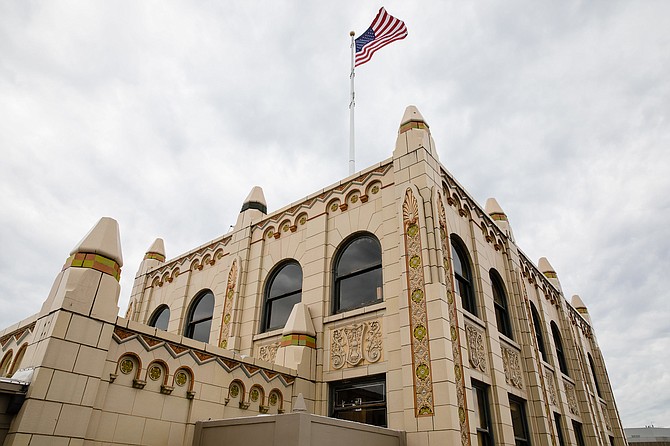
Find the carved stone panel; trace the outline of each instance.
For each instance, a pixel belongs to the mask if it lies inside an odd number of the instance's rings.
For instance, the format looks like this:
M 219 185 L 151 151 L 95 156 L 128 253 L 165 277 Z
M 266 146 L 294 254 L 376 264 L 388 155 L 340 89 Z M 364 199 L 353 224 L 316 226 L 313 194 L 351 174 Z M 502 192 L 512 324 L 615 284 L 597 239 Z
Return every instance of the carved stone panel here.
M 219 346 L 223 348 L 227 348 L 228 340 L 232 318 L 233 306 L 233 300 L 236 292 L 237 270 L 237 261 L 234 260 L 229 271 L 228 280 L 224 300 L 224 304 L 221 327 L 219 339 Z
M 344 367 L 354 367 L 365 363 L 369 364 L 377 362 L 382 358 L 383 345 L 381 323 L 380 319 L 356 323 L 331 330 L 330 341 L 330 351 L 331 367 L 334 369 L 340 369 Z
M 554 373 L 549 370 L 545 369 L 545 375 L 546 385 L 548 394 L 549 404 L 556 406 L 557 404 L 557 397 L 555 384 Z
M 468 344 L 469 357 L 469 361 L 473 368 L 485 373 L 487 369 L 486 354 L 483 339 L 483 334 L 480 330 L 469 325 L 466 325 L 466 336 Z
M 567 382 L 564 382 L 565 391 L 568 405 L 570 412 L 575 415 L 579 415 L 579 411 L 576 396 L 575 389 L 573 385 Z
M 276 342 L 267 345 L 263 345 L 259 347 L 258 355 L 259 359 L 269 362 L 274 363 L 276 357 L 277 351 L 280 345 L 280 342 Z
M 502 355 L 505 378 L 507 383 L 519 389 L 523 389 L 523 382 L 519 354 L 517 351 L 504 347 L 502 349 Z

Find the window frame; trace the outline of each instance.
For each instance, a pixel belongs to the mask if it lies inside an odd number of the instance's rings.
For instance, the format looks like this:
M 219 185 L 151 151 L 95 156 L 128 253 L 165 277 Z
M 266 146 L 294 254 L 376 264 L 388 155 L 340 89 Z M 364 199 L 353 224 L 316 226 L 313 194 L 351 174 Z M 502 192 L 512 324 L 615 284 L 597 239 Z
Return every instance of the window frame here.
M 573 429 L 575 436 L 577 446 L 586 446 L 585 440 L 583 432 L 583 428 L 582 423 L 579 422 L 573 419 L 572 422 Z
M 509 394 L 508 395 L 510 410 L 515 441 L 516 446 L 531 446 L 530 434 L 524 400 Z M 514 426 L 515 417 L 513 415 L 512 406 L 517 405 L 521 421 L 521 426 Z M 520 427 L 524 436 L 525 437 L 518 437 L 516 427 Z
M 383 302 L 383 262 L 382 247 L 378 238 L 373 234 L 366 232 L 359 232 L 344 240 L 337 249 L 334 259 L 331 275 L 332 279 L 332 303 L 331 308 L 332 314 L 337 314 L 375 304 L 379 302 Z M 357 305 L 342 308 L 341 303 L 341 284 L 346 281 L 377 270 L 379 271 L 379 279 L 380 284 L 375 291 L 376 298 L 372 300 L 361 300 Z M 378 262 L 371 263 L 365 267 L 349 273 L 340 275 L 338 273 L 343 256 L 356 242 L 365 239 L 373 241 L 378 251 Z M 381 289 L 381 295 L 378 293 Z
M 556 430 L 559 442 L 559 446 L 566 446 L 565 440 L 563 434 L 561 416 L 558 412 L 553 412 L 554 416 L 554 423 L 556 427 Z
M 592 355 L 588 352 L 587 353 L 587 357 L 593 378 L 596 391 L 598 397 L 602 399 L 602 395 L 597 375 L 595 366 Z
M 463 310 L 477 317 L 477 302 L 475 296 L 475 288 L 474 284 L 472 263 L 467 248 L 462 240 L 455 234 L 451 234 L 450 239 L 453 270 L 454 278 L 455 291 L 461 298 L 461 303 Z M 455 256 L 457 256 L 463 274 L 456 271 L 456 267 Z M 465 290 L 465 296 L 461 293 L 461 289 Z
M 491 286 L 493 295 L 496 323 L 499 333 L 500 333 L 513 340 L 513 333 L 510 315 L 509 312 L 508 299 L 503 279 L 497 271 L 493 268 L 489 270 L 489 277 L 491 281 Z
M 563 374 L 569 376 L 567 363 L 563 346 L 561 333 L 557 325 L 553 320 L 550 324 L 554 343 L 554 347 L 558 362 L 558 367 Z
M 302 299 L 302 285 L 304 276 L 302 268 L 299 262 L 293 259 L 289 259 L 283 261 L 276 265 L 268 276 L 264 290 L 263 297 L 263 314 L 261 322 L 261 332 L 266 332 L 283 328 L 288 320 L 290 313 L 281 325 L 270 326 L 272 315 L 272 306 L 276 303 L 283 300 L 287 300 L 298 295 L 301 303 Z M 277 296 L 271 296 L 271 292 L 276 279 L 290 266 L 297 266 L 300 272 L 299 289 L 286 292 Z
M 532 321 L 534 327 L 537 345 L 542 357 L 541 359 L 545 362 L 547 362 L 547 356 L 546 349 L 542 327 L 542 324 L 539 313 L 533 302 L 529 301 L 530 304 Z
M 369 409 L 378 411 L 380 408 L 384 408 L 384 419 L 382 424 L 373 424 L 362 421 L 358 421 L 366 424 L 384 427 L 388 427 L 388 388 L 386 382 L 386 374 L 375 375 L 349 379 L 329 383 L 329 393 L 330 397 L 329 406 L 329 417 L 338 419 L 349 420 L 348 418 L 342 418 L 336 415 L 341 414 L 355 412 L 365 412 L 363 416 Z M 336 405 L 336 396 L 339 391 L 360 388 L 362 389 L 377 384 L 383 384 L 383 400 L 366 403 L 354 404 L 338 407 Z
M 489 386 L 488 384 L 472 379 L 471 382 L 474 402 L 473 409 L 475 412 L 475 427 L 480 446 L 491 446 L 495 445 L 493 429 L 493 424 L 491 416 L 491 409 L 489 399 Z M 481 428 L 482 420 L 486 426 Z
M 198 341 L 208 343 L 211 337 L 211 324 L 213 320 L 213 312 L 216 302 L 214 293 L 208 289 L 200 291 L 192 300 L 188 310 L 183 332 L 185 337 Z M 212 311 L 208 317 L 204 317 L 197 320 L 193 320 L 194 314 L 199 305 L 207 295 L 211 295 L 212 303 Z M 208 320 L 210 324 L 207 340 L 197 339 L 193 337 L 196 325 L 207 322 Z
M 169 325 L 170 314 L 170 310 L 169 306 L 165 304 L 161 304 L 155 309 L 150 317 L 147 325 L 156 328 L 166 331 Z M 166 323 L 165 328 L 161 328 L 156 326 L 156 324 L 163 315 L 167 309 L 167 319 Z

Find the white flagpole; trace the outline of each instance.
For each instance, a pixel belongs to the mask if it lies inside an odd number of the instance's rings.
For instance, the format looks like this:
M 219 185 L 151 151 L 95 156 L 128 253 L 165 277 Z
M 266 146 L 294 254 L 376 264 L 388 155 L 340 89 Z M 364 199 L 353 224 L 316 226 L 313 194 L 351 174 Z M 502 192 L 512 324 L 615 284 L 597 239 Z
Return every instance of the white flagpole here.
M 354 82 L 355 74 L 354 70 L 355 50 L 355 40 L 354 42 L 355 31 L 350 31 L 351 41 L 351 63 L 350 82 L 351 98 L 349 106 L 350 112 L 350 142 L 349 165 L 349 175 L 353 175 L 355 171 L 355 149 L 354 126 L 354 115 L 355 101 Z

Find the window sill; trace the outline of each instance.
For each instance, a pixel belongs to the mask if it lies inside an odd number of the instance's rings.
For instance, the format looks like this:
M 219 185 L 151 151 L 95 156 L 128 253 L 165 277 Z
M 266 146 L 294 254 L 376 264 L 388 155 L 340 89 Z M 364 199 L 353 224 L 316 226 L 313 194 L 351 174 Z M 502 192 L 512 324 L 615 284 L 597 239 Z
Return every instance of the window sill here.
M 467 311 L 463 310 L 463 314 L 466 320 L 470 321 L 471 322 L 481 328 L 482 330 L 486 331 L 486 326 L 484 322 L 476 316 L 473 314 Z
M 278 336 L 282 336 L 283 328 L 280 328 L 266 332 L 260 333 L 253 336 L 253 341 L 256 341 L 265 339 Z
M 504 344 L 518 351 L 521 351 L 521 346 L 518 344 L 513 340 L 505 335 L 501 333 L 499 333 L 499 340 Z
M 364 314 L 375 312 L 386 308 L 386 303 L 382 301 L 382 302 L 350 310 L 340 313 L 335 314 L 324 318 L 324 324 L 331 322 L 340 320 Z

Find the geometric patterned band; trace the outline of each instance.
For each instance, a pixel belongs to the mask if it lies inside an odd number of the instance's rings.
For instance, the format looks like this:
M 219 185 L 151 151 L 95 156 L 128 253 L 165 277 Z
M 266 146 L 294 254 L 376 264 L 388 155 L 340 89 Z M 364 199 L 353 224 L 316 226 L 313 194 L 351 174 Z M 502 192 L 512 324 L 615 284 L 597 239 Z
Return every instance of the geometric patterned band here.
M 90 268 L 112 276 L 118 281 L 120 281 L 121 269 L 117 262 L 113 260 L 98 254 L 77 252 L 67 259 L 62 269 L 64 270 L 70 267 Z
M 297 346 L 303 346 L 311 348 L 316 348 L 316 337 L 304 334 L 289 334 L 282 337 L 281 343 L 281 347 L 294 345 Z
M 161 262 L 164 262 L 165 260 L 165 255 L 164 255 L 157 253 L 151 252 L 147 252 L 144 257 L 145 260 L 150 259 L 157 260 Z
M 506 214 L 502 213 L 491 213 L 490 216 L 494 221 L 506 221 L 508 220 Z

